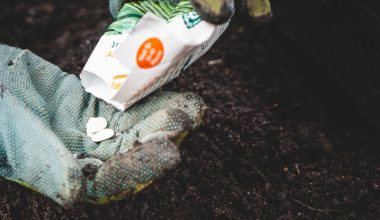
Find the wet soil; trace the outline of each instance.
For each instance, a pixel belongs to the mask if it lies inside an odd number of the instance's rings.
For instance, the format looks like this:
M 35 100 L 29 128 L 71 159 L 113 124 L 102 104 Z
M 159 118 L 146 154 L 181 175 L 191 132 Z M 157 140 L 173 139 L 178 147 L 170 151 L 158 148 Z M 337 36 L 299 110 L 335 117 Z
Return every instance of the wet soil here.
M 15 184 L 0 179 L 0 219 L 80 219 L 84 218 L 99 219 L 197 219 L 220 218 L 245 219 L 377 219 L 380 214 L 380 151 L 378 133 L 360 114 L 354 100 L 337 83 L 330 79 L 321 66 L 295 45 L 283 38 L 276 28 L 275 22 L 267 26 L 257 27 L 247 24 L 241 19 L 235 18 L 229 30 L 205 56 L 164 89 L 179 91 L 191 91 L 203 97 L 209 107 L 201 127 L 189 135 L 182 145 L 182 161 L 176 170 L 172 171 L 140 193 L 107 205 L 79 204 L 70 209 L 64 209 L 43 196 Z M 0 17 L 0 42 L 30 50 L 61 67 L 65 71 L 75 74 L 79 73 L 100 36 L 111 21 L 105 0 L 58 1 L 26 0 L 19 1 L 3 0 Z

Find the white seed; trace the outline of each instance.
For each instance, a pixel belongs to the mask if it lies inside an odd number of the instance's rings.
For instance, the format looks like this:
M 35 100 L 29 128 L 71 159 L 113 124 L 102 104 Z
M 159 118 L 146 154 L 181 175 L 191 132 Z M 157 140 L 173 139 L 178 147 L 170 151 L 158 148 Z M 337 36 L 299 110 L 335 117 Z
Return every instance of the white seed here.
M 91 137 L 92 136 L 88 134 L 93 134 L 102 130 L 106 128 L 107 126 L 107 120 L 105 118 L 99 117 L 97 118 L 91 117 L 87 123 L 86 126 L 87 131 L 87 135 Z
M 99 131 L 96 133 L 91 137 L 92 141 L 96 142 L 100 142 L 111 138 L 113 137 L 115 133 L 112 129 L 108 128 L 106 129 L 102 129 L 104 130 Z

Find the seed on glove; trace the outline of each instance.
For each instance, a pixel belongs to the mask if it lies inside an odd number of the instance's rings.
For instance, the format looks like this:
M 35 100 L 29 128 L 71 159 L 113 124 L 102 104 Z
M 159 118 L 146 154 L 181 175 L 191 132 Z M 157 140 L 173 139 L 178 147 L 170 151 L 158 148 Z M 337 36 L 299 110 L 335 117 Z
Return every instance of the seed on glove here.
M 108 139 L 114 136 L 114 134 L 115 134 L 113 130 L 109 128 L 106 128 L 108 123 L 106 119 L 101 117 L 95 118 L 91 117 L 87 123 L 86 126 L 86 132 L 89 137 L 95 142 L 100 142 Z
M 115 134 L 113 130 L 109 128 L 105 129 L 104 129 L 96 133 L 92 136 L 92 141 L 97 142 L 99 142 L 109 139 L 115 135 L 113 134 Z
M 87 130 L 87 134 L 92 133 L 94 133 L 93 134 L 102 130 L 106 128 L 107 126 L 107 121 L 106 119 L 101 117 L 96 117 L 98 118 L 91 117 L 87 123 L 86 126 Z

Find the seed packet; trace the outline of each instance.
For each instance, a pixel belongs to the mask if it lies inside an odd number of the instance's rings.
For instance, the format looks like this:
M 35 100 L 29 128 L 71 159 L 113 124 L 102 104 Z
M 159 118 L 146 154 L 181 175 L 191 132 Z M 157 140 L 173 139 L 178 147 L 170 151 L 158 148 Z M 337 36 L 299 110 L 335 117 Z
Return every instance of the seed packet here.
M 229 22 L 221 25 L 214 25 L 203 21 L 193 9 L 190 2 L 186 0 L 180 1 L 178 5 L 173 5 L 169 2 L 164 0 L 156 2 L 147 0 L 134 3 L 128 3 L 123 6 L 116 19 L 109 27 L 96 46 L 80 75 L 81 80 L 85 90 L 119 109 L 124 110 L 178 76 L 180 72 L 188 67 L 206 52 L 207 52 L 228 26 Z

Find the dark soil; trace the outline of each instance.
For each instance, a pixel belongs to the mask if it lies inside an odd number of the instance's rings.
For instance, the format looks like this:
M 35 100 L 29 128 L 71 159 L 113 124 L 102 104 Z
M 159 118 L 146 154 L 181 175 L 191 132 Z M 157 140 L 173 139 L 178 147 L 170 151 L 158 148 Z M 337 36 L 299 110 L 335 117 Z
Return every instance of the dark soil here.
M 218 217 L 240 219 L 378 219 L 380 215 L 380 152 L 378 134 L 359 114 L 354 101 L 333 81 L 324 75 L 324 70 L 306 54 L 282 37 L 277 30 L 275 23 L 262 27 L 251 26 L 236 18 L 228 31 L 210 52 L 165 88 L 177 91 L 192 91 L 204 97 L 209 109 L 200 128 L 189 135 L 182 145 L 182 161 L 177 169 L 169 173 L 139 194 L 131 196 L 122 201 L 102 206 L 80 204 L 71 209 L 66 210 L 41 195 L 5 180 L 0 180 L 0 219 L 73 219 L 82 218 L 101 219 L 138 219 L 142 218 L 203 219 Z M 0 42 L 31 50 L 42 57 L 58 65 L 65 71 L 78 74 L 99 38 L 111 20 L 107 10 L 106 0 L 55 1 L 29 0 L 17 1 L 3 0 L 0 12 Z

